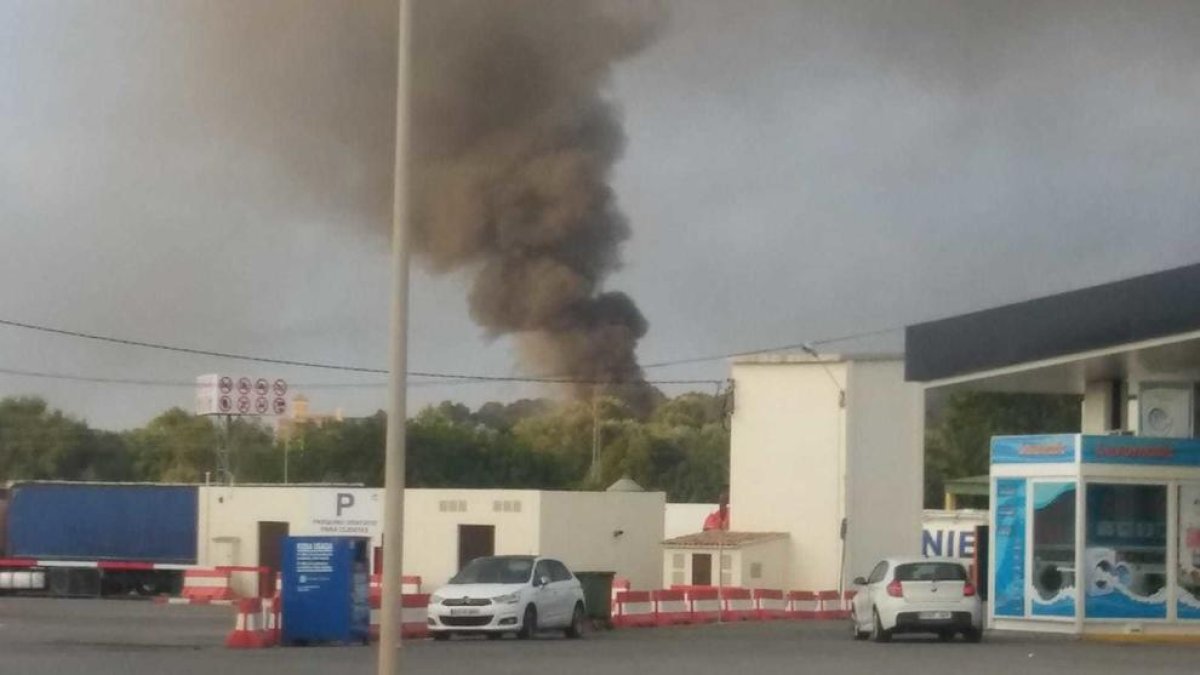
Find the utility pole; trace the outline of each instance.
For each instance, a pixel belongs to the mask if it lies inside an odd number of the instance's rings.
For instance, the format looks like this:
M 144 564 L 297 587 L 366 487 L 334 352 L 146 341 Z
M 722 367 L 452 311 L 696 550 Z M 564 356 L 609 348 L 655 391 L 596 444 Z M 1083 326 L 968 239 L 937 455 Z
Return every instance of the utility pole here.
M 600 438 L 599 427 L 599 410 L 598 406 L 599 392 L 599 385 L 594 384 L 592 390 L 592 414 L 593 418 L 592 433 L 592 455 L 590 472 L 592 481 L 595 482 L 599 480 L 599 442 Z
M 392 285 L 390 308 L 390 336 L 387 434 L 385 455 L 384 546 L 380 644 L 377 675 L 401 675 L 403 667 L 401 632 L 402 620 L 402 588 L 404 495 L 406 474 L 406 391 L 409 258 L 408 243 L 410 206 L 409 147 L 410 124 L 409 103 L 411 79 L 412 21 L 414 0 L 399 0 L 399 16 L 397 59 L 396 123 L 392 252 Z

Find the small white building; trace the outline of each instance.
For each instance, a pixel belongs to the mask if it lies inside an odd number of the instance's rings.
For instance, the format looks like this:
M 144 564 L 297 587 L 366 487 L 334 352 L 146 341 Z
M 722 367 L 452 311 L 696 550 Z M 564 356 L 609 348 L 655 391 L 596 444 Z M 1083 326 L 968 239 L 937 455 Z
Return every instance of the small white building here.
M 519 490 L 408 489 L 405 493 L 405 540 L 404 574 L 420 576 L 426 589 L 443 584 L 469 560 L 483 555 L 538 554 L 559 557 L 575 571 L 612 571 L 643 588 L 655 587 L 661 578 L 661 554 L 659 548 L 664 528 L 665 494 L 647 492 L 564 492 Z M 376 554 L 372 570 L 381 564 L 383 490 L 376 488 L 325 486 L 211 486 L 199 488 L 198 564 L 205 566 L 264 566 L 278 569 L 280 562 L 279 537 L 287 535 L 353 535 L 369 537 Z M 253 575 L 235 577 L 238 592 L 253 593 Z
M 784 533 L 748 533 L 717 530 L 691 534 L 669 539 L 663 542 L 664 557 L 663 586 L 717 586 L 781 590 L 787 585 L 786 568 L 789 536 Z M 720 559 L 720 577 L 718 581 L 715 566 Z
M 745 533 L 784 533 L 789 537 L 778 561 L 763 561 L 765 569 L 783 568 L 781 590 L 832 590 L 848 586 L 847 579 L 866 574 L 877 560 L 887 556 L 920 555 L 922 530 L 924 393 L 921 386 L 905 382 L 903 359 L 889 356 L 815 357 L 790 355 L 760 355 L 733 363 L 734 409 L 732 420 L 730 500 L 732 530 Z

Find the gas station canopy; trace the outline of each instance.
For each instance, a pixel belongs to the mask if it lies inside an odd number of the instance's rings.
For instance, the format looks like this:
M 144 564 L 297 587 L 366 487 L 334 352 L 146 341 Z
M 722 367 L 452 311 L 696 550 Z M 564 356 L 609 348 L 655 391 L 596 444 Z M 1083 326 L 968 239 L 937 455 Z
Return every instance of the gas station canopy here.
M 908 327 L 906 333 L 906 379 L 935 388 L 1062 394 L 1084 394 L 1089 383 L 1099 381 L 1200 380 L 1200 263 L 1121 281 Z

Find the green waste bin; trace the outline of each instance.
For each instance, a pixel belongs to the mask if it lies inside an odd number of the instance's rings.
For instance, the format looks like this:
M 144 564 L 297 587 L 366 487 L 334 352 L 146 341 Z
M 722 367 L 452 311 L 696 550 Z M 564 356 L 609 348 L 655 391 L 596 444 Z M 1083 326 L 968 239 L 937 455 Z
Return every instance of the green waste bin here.
M 611 615 L 612 589 L 615 572 L 589 571 L 587 572 L 575 572 L 576 578 L 580 581 L 584 595 L 588 615 L 598 627 L 611 627 Z

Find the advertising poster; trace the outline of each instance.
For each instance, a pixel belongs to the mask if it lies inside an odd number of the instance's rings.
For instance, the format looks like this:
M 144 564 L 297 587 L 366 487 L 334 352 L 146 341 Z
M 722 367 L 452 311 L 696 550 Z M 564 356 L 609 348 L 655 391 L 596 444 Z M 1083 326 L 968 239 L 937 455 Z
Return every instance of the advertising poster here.
M 995 617 L 1025 617 L 1026 555 L 1026 479 L 998 479 L 996 483 L 995 520 L 995 563 L 994 576 L 995 592 L 993 598 Z
M 1186 483 L 1179 486 L 1179 569 L 1178 582 L 1179 586 L 1177 611 L 1179 619 L 1200 620 L 1200 483 Z

